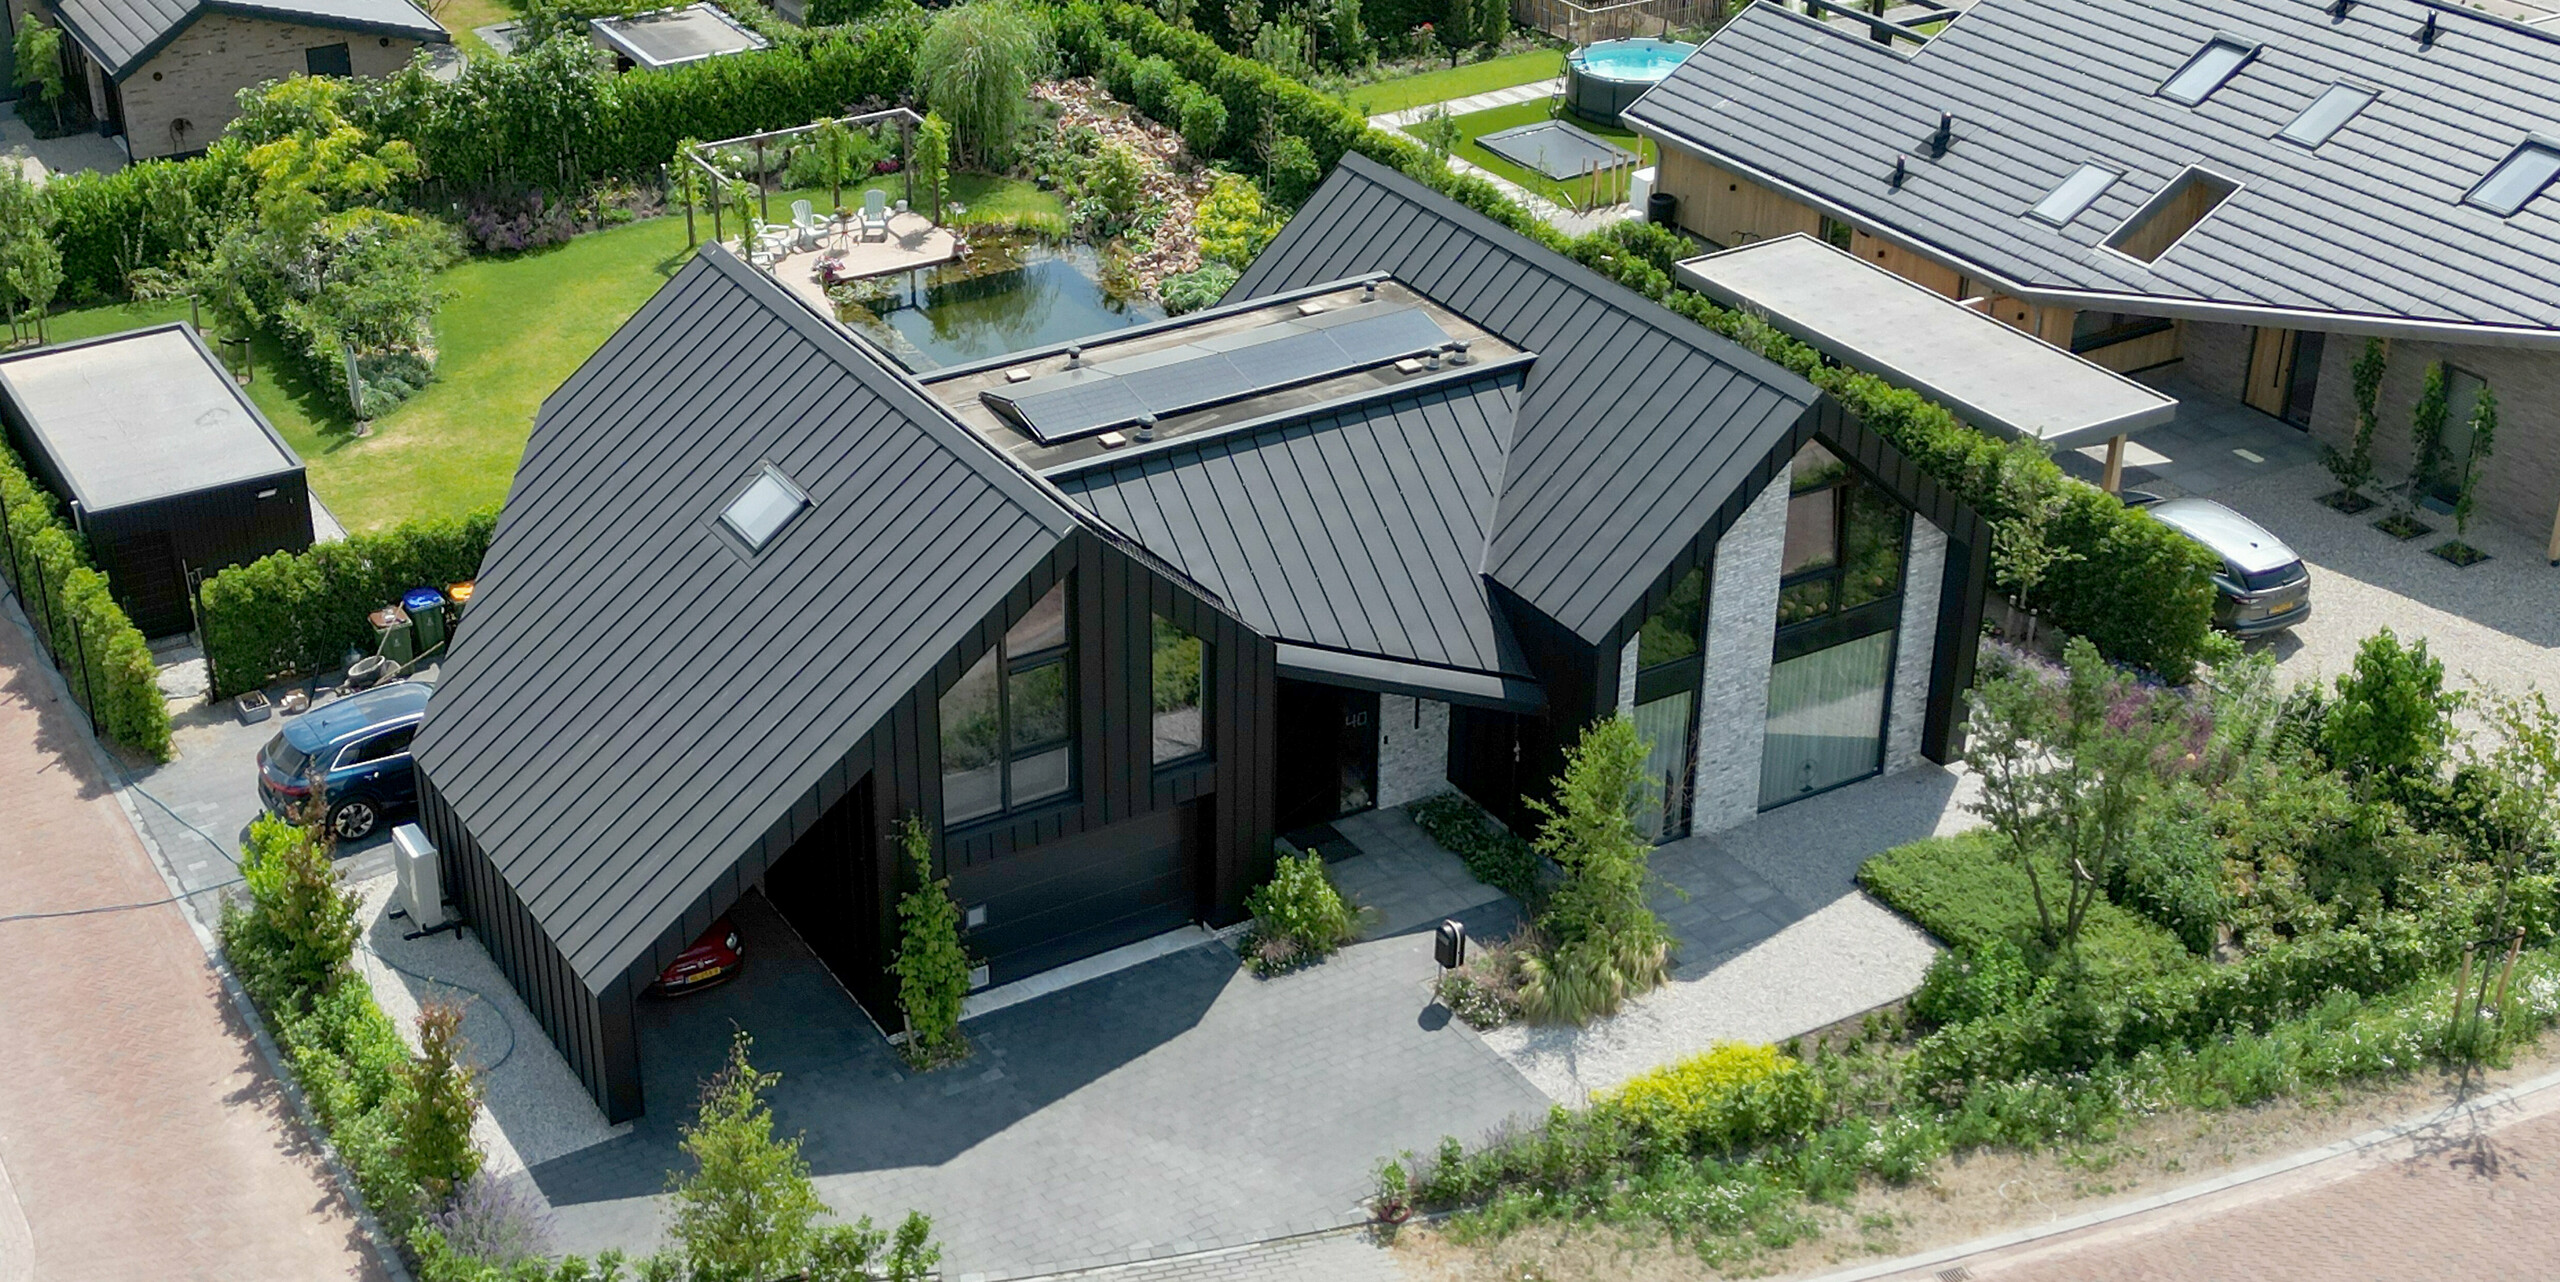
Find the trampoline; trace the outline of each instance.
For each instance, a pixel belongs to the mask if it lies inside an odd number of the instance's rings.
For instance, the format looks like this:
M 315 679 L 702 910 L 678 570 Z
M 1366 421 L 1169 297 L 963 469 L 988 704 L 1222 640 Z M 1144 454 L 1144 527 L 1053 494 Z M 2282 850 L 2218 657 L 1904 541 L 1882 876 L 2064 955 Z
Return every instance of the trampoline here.
M 1486 150 L 1556 181 L 1578 177 L 1593 167 L 1604 168 L 1638 159 L 1632 152 L 1557 120 L 1546 120 L 1483 135 L 1476 140 Z

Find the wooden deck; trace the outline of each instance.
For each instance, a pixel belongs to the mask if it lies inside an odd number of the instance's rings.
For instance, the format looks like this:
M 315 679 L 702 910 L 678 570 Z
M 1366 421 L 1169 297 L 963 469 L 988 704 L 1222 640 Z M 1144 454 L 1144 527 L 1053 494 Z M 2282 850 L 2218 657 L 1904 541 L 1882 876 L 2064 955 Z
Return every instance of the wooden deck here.
M 885 239 L 864 239 L 858 231 L 827 235 L 816 248 L 789 253 L 772 264 L 770 273 L 827 317 L 836 315 L 819 279 L 822 265 L 840 262 L 839 279 L 855 279 L 894 274 L 951 261 L 959 256 L 960 242 L 953 230 L 935 225 L 919 212 L 892 213 Z

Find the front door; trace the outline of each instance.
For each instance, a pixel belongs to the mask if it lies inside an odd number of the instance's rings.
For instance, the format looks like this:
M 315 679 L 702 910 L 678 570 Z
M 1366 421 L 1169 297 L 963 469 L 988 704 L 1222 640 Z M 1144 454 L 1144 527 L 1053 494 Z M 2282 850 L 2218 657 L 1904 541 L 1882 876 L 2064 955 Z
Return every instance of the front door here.
M 2269 327 L 2254 329 L 2243 399 L 2247 405 L 2280 419 L 2287 419 L 2292 395 L 2300 335 L 2295 331 Z
M 1373 808 L 1377 797 L 1379 696 L 1373 691 L 1352 690 L 1318 683 L 1283 680 L 1280 684 L 1275 818 L 1278 831 L 1286 832 Z

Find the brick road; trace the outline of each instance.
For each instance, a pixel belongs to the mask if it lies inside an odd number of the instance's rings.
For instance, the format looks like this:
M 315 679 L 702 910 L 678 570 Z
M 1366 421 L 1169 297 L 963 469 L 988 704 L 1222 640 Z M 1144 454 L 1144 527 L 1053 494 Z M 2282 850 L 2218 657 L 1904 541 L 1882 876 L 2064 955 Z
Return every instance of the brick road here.
M 1980 1282 L 2358 1282 L 2365 1279 L 2560 1278 L 2560 1089 L 2554 1087 L 2491 1114 L 2477 1124 L 2460 1122 L 2268 1179 L 2035 1243 L 1925 1267 L 1897 1278 L 1962 1278 Z
M 374 1256 L 292 1115 L 178 908 L 162 907 L 0 925 L 8 982 L 0 985 L 0 1056 L 10 1079 L 0 1107 L 0 1282 L 154 1279 L 318 1279 L 381 1276 Z M 152 901 L 168 893 L 81 741 L 76 707 L 57 702 L 21 625 L 0 605 L 0 916 Z

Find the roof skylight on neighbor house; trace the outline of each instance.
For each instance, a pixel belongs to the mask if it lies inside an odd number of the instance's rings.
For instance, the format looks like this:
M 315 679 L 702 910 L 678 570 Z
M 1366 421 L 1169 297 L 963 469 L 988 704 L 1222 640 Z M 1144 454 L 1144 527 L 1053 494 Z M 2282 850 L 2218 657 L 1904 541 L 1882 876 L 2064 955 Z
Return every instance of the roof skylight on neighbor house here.
M 2217 36 L 2211 40 L 2160 87 L 2160 96 L 2187 106 L 2198 106 L 2256 54 L 2256 49 L 2226 37 Z
M 2542 192 L 2560 173 L 2560 144 L 2540 139 L 2530 139 L 2520 145 L 2463 198 L 2464 202 L 2489 211 L 2503 218 L 2515 214 Z
M 755 479 L 722 513 L 721 520 L 752 551 L 760 551 L 809 504 L 808 497 L 768 464 Z
M 2032 216 L 2057 226 L 2068 224 L 2081 213 L 2121 177 L 2119 173 L 2094 164 L 2084 164 L 2054 187 L 2031 211 Z
M 2306 147 L 2317 148 L 2377 98 L 2374 91 L 2342 83 L 2332 86 L 2309 105 L 2280 132 L 2279 137 Z

